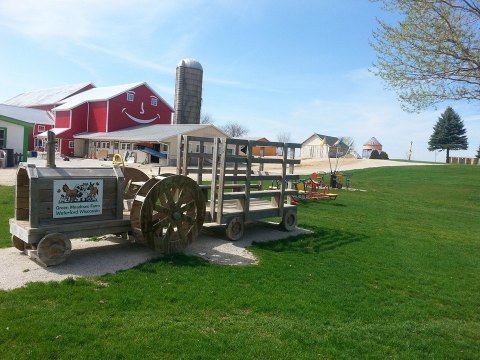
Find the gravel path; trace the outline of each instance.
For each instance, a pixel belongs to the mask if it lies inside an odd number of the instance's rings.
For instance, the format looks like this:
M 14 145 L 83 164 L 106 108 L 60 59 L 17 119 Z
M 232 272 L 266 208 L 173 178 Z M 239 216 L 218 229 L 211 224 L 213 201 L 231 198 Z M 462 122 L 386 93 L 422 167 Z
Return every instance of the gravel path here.
M 102 275 L 128 269 L 152 259 L 160 257 L 159 254 L 140 244 L 133 243 L 113 237 L 98 241 L 88 241 L 81 239 L 72 240 L 72 253 L 64 263 L 52 267 L 44 268 L 24 254 L 13 247 L 0 249 L 0 289 L 10 290 L 24 286 L 30 282 L 38 282 L 59 281 L 71 277 L 89 277 Z M 265 242 L 310 233 L 306 230 L 300 229 L 290 232 L 286 232 L 278 230 L 268 223 L 254 223 L 247 226 L 242 240 L 233 243 L 217 236 L 222 232 L 219 227 L 208 229 L 186 248 L 185 254 L 200 257 L 212 263 L 223 265 L 252 265 L 257 263 L 257 258 L 245 248 L 254 242 Z

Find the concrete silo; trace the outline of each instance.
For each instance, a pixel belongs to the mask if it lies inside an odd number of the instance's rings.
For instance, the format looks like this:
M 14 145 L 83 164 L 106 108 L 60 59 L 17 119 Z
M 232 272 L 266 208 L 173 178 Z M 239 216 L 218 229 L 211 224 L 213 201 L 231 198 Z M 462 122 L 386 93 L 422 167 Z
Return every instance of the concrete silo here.
M 200 124 L 200 118 L 202 94 L 203 68 L 199 62 L 191 58 L 187 58 L 180 61 L 177 66 L 176 71 L 175 109 L 173 124 Z

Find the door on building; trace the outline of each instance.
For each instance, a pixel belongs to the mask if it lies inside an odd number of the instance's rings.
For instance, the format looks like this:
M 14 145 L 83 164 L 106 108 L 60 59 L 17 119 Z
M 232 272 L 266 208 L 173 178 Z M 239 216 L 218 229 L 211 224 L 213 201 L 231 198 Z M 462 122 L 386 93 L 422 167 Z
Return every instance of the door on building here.
M 153 155 L 149 156 L 151 157 L 150 162 L 153 163 L 159 163 L 159 158 Z M 162 151 L 161 150 L 161 144 L 153 144 L 153 149 L 158 152 Z

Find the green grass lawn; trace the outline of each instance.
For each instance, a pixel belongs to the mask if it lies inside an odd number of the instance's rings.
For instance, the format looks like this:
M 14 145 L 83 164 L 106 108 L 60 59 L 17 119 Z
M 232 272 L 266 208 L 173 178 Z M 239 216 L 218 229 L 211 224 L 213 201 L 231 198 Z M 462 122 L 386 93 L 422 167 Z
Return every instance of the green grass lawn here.
M 313 230 L 315 234 L 269 243 L 255 244 L 250 248 L 260 260 L 259 266 L 239 267 L 212 265 L 194 257 L 178 256 L 147 263 L 130 270 L 101 277 L 52 283 L 36 283 L 10 292 L 0 291 L 0 359 L 82 359 L 155 359 L 318 359 L 390 358 L 401 359 L 476 359 L 480 353 L 480 167 L 449 165 L 367 169 L 355 171 L 351 185 L 367 192 L 341 192 L 336 201 L 321 201 L 299 206 L 299 225 Z M 9 245 L 7 220 L 13 213 L 13 189 L 1 187 L 0 238 L 4 246 Z

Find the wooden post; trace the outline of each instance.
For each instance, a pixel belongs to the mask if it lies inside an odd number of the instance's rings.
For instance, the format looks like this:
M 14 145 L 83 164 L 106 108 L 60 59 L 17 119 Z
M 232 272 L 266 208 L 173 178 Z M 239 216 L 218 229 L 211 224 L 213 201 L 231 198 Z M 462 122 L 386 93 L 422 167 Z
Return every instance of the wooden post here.
M 48 131 L 47 134 L 47 162 L 46 166 L 51 168 L 55 168 L 56 167 L 55 162 L 55 135 L 52 131 Z

